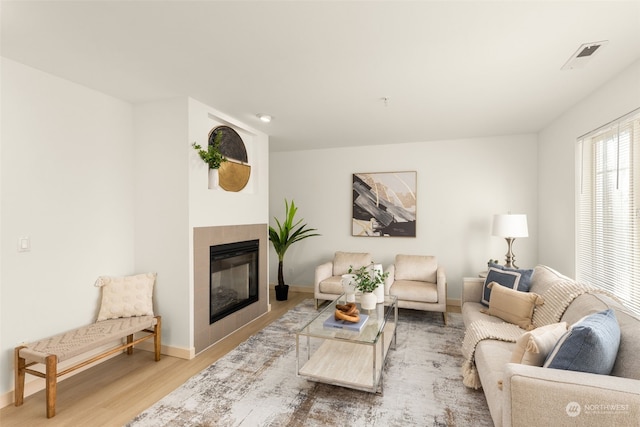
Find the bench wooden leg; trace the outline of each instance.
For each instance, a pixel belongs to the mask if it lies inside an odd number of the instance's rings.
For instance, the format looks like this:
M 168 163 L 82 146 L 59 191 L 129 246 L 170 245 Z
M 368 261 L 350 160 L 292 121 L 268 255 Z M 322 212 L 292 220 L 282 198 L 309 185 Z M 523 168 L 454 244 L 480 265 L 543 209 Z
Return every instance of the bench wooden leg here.
M 20 357 L 19 353 L 22 348 L 26 348 L 23 346 L 15 348 L 14 357 L 15 382 L 14 387 L 14 402 L 15 406 L 21 406 L 24 401 L 24 393 L 26 370 L 26 362 L 24 358 Z
M 161 351 L 161 316 L 156 316 L 157 323 L 156 324 L 154 328 L 154 343 L 155 357 L 155 361 L 160 361 Z
M 127 344 L 131 344 L 133 341 L 133 339 L 134 335 L 132 334 L 130 335 L 128 335 L 126 339 Z M 126 353 L 129 355 L 133 354 L 133 346 L 129 346 L 128 348 L 127 346 Z
M 46 383 L 46 401 L 47 409 L 46 408 L 47 418 L 51 418 L 55 416 L 56 407 L 57 379 L 57 355 L 51 355 L 46 357 L 45 361 L 46 369 L 45 379 Z

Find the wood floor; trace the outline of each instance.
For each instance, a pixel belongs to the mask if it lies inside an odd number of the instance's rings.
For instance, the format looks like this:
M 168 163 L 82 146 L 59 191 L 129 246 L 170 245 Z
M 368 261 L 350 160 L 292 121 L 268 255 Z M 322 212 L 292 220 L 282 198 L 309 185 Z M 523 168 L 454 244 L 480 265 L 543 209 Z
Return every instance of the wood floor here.
M 83 426 L 93 427 L 122 426 L 193 376 L 223 356 L 249 337 L 262 329 L 305 299 L 314 297 L 309 293 L 289 292 L 288 301 L 276 301 L 272 289 L 270 298 L 272 310 L 266 315 L 241 329 L 210 348 L 191 360 L 187 360 L 165 356 L 158 362 L 154 362 L 153 353 L 144 351 L 135 351 L 132 356 L 120 355 L 60 382 L 58 386 L 56 412 L 56 416 L 50 419 L 46 419 L 44 390 L 25 398 L 24 405 L 17 407 L 11 405 L 0 410 L 0 423 L 1 427 L 26 426 L 32 427 Z M 452 311 L 459 311 L 459 307 L 452 307 Z
M 249 337 L 280 317 L 287 311 L 305 299 L 314 297 L 309 293 L 289 292 L 288 301 L 276 301 L 275 296 L 271 290 L 271 312 L 241 329 L 210 348 L 191 360 L 187 360 L 165 356 L 158 362 L 154 362 L 153 352 L 135 351 L 132 356 L 120 355 L 58 383 L 56 416 L 50 419 L 46 419 L 44 390 L 25 398 L 24 404 L 18 408 L 12 405 L 0 410 L 0 423 L 1 427 L 24 426 L 34 427 L 41 426 L 53 427 L 62 426 L 123 426 L 135 416 L 181 385 L 186 380 L 223 356 Z

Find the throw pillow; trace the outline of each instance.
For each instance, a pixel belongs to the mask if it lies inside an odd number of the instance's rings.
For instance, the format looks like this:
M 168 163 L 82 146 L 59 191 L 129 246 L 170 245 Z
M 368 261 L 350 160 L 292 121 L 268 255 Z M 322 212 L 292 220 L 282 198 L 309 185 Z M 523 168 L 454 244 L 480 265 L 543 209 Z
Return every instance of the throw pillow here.
M 490 267 L 487 274 L 483 288 L 483 293 L 481 301 L 482 304 L 488 307 L 490 302 L 491 290 L 488 285 L 493 282 L 497 283 L 502 286 L 512 289 L 517 289 L 521 277 L 520 273 L 512 271 L 504 271 L 496 268 Z
M 504 266 L 497 264 L 492 263 L 488 265 L 491 268 L 496 268 L 505 271 L 511 271 L 516 272 L 521 274 L 517 289 L 520 291 L 527 292 L 530 290 L 531 283 L 534 272 L 534 269 L 518 269 L 508 268 Z
M 522 292 L 502 286 L 492 281 L 488 286 L 492 292 L 489 308 L 486 313 L 518 326 L 523 329 L 528 330 L 533 329 L 531 320 L 535 306 L 543 304 L 543 299 L 538 295 L 534 293 Z
M 577 322 L 563 335 L 545 361 L 543 366 L 549 368 L 586 372 L 598 374 L 609 375 L 613 369 L 620 342 L 620 329 L 613 310 L 609 309 L 587 316 Z
M 542 366 L 547 356 L 552 350 L 555 345 L 567 330 L 567 326 L 566 322 L 562 322 L 544 326 L 525 333 L 516 341 L 516 347 L 512 354 L 511 363 L 515 363 L 534 366 Z
M 96 281 L 95 286 L 102 287 L 102 296 L 101 305 L 97 320 L 98 321 L 117 318 L 143 316 L 154 316 L 153 310 L 152 295 L 156 277 L 156 273 L 148 273 L 131 276 L 119 277 L 100 276 Z

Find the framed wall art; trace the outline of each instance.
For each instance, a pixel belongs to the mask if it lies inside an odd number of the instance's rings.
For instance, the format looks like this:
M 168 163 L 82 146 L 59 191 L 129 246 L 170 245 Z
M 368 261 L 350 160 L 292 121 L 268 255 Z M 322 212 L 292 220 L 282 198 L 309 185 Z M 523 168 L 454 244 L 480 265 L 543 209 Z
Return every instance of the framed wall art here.
M 397 172 L 359 173 L 353 174 L 352 236 L 380 237 L 416 237 L 416 215 L 417 197 L 416 192 L 417 172 L 413 171 Z

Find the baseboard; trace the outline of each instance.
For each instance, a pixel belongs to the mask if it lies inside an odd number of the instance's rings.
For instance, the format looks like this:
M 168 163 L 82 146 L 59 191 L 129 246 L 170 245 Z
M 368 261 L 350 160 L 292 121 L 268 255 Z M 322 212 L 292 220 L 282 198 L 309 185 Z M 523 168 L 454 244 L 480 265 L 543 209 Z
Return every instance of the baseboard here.
M 450 306 L 454 306 L 461 307 L 461 299 L 447 299 L 447 305 Z
M 161 354 L 163 355 L 185 359 L 191 359 L 195 357 L 195 348 L 188 349 L 176 347 L 164 346 L 161 347 Z M 45 380 L 28 374 L 25 383 L 25 387 L 24 398 L 45 389 Z M 78 369 L 62 377 L 58 378 L 58 382 L 62 381 L 121 354 L 117 353 L 99 360 L 93 363 Z M 15 403 L 15 399 L 14 388 L 0 396 L 0 409 Z M 153 342 L 145 341 L 135 346 L 135 350 L 141 350 L 151 352 L 155 352 Z M 92 353 L 85 353 L 85 354 L 69 360 L 68 363 L 60 365 L 60 371 L 66 366 L 84 359 L 88 359 Z M 94 351 L 95 354 L 99 354 L 100 351 L 104 351 L 108 346 Z
M 309 293 L 313 295 L 314 291 L 313 287 L 308 286 L 290 285 L 289 286 L 289 291 L 292 292 Z M 269 287 L 270 289 L 274 289 L 275 285 L 276 284 L 270 284 Z

